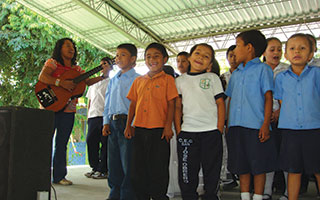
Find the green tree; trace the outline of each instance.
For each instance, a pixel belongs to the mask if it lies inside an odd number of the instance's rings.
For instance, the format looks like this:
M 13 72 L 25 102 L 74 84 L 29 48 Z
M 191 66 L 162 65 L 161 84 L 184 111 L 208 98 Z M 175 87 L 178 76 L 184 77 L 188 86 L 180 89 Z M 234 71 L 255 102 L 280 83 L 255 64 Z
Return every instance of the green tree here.
M 0 106 L 15 106 L 38 107 L 39 105 L 34 94 L 34 85 L 36 84 L 38 76 L 45 61 L 50 58 L 56 41 L 64 37 L 70 37 L 75 41 L 78 51 L 78 64 L 85 70 L 89 69 L 97 65 L 102 57 L 106 56 L 106 53 L 94 47 L 88 43 L 80 39 L 53 23 L 40 16 L 28 9 L 13 0 L 0 0 L 0 23 L 1 27 L 0 32 Z

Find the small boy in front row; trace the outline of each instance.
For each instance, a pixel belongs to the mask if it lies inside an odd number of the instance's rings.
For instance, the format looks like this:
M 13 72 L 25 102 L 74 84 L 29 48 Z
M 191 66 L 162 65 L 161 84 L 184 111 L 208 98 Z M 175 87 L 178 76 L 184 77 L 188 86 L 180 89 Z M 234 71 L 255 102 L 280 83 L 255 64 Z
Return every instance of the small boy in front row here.
M 236 38 L 236 47 L 234 51 L 236 57 L 236 61 L 239 66 L 233 72 L 226 92 L 226 96 L 230 97 L 229 106 L 229 113 L 228 122 L 229 130 L 226 134 L 227 145 L 228 149 L 228 169 L 231 173 L 239 175 L 240 180 L 241 200 L 250 200 L 250 183 L 251 173 L 254 177 L 254 191 L 253 200 L 262 200 L 264 189 L 265 177 L 265 173 L 273 171 L 276 165 L 276 151 L 275 144 L 269 133 L 270 121 L 272 109 L 273 73 L 271 68 L 266 64 L 262 63 L 259 58 L 268 46 L 264 35 L 259 30 L 251 30 L 240 33 Z
M 127 97 L 131 102 L 129 109 L 128 118 L 124 137 L 133 139 L 132 166 L 132 182 L 135 193 L 138 200 L 145 200 L 149 199 L 162 200 L 170 200 L 166 195 L 169 181 L 169 170 L 170 144 L 169 142 L 173 135 L 172 126 L 174 110 L 174 101 L 178 94 L 175 84 L 174 78 L 163 71 L 163 67 L 168 59 L 168 54 L 164 46 L 158 43 L 152 43 L 145 49 L 145 62 L 150 71 L 145 75 L 137 78 L 133 83 Z M 131 127 L 132 121 L 135 128 Z
M 275 82 L 275 93 L 274 98 L 279 100 L 281 105 L 278 128 L 282 131 L 282 142 L 280 150 L 280 168 L 289 173 L 288 178 L 288 196 L 289 200 L 297 200 L 299 195 L 301 175 L 303 171 L 307 174 L 314 174 L 319 184 L 320 182 L 320 156 L 316 153 L 320 151 L 320 147 L 319 143 L 320 139 L 320 68 L 315 66 L 309 66 L 308 63 L 313 57 L 313 52 L 312 43 L 305 34 L 296 34 L 287 39 L 285 51 L 285 58 L 290 61 L 291 65 L 289 69 L 279 73 L 276 77 Z

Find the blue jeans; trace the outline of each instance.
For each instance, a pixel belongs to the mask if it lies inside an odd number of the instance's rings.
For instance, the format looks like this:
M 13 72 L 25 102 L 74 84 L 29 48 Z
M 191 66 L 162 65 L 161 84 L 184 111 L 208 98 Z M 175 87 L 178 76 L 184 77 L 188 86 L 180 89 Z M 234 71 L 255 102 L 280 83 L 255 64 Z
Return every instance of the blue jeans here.
M 134 200 L 134 196 L 130 179 L 131 158 L 132 148 L 132 139 L 126 139 L 124 136 L 124 132 L 126 125 L 126 119 L 119 119 L 117 120 L 111 120 L 109 125 L 111 133 L 108 137 L 108 172 L 109 170 L 108 182 L 110 189 L 109 199 Z
M 56 132 L 55 141 L 55 145 L 53 159 L 53 182 L 57 184 L 60 180 L 64 179 L 67 173 L 66 162 L 66 153 L 68 141 L 73 128 L 74 122 L 75 113 L 56 112 L 55 115 L 55 128 Z

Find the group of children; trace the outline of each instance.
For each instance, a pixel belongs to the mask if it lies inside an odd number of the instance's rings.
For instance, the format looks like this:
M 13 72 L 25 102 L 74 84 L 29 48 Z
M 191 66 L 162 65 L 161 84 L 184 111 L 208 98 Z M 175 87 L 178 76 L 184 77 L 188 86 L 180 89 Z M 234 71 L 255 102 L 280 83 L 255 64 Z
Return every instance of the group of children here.
M 173 121 L 177 137 L 178 167 L 179 185 L 183 199 L 198 199 L 197 187 L 199 180 L 199 169 L 203 169 L 204 192 L 202 199 L 220 199 L 218 192 L 223 153 L 223 133 L 225 133 L 228 150 L 228 169 L 231 173 L 239 175 L 240 183 L 241 199 L 250 200 L 250 181 L 253 174 L 254 189 L 253 200 L 262 200 L 267 191 L 266 197 L 271 199 L 266 180 L 266 173 L 274 172 L 279 168 L 288 173 L 288 199 L 293 200 L 298 199 L 300 178 L 302 172 L 314 174 L 318 182 L 320 181 L 320 157 L 313 156 L 313 152 L 319 151 L 320 127 L 320 68 L 308 65 L 313 56 L 314 46 L 306 34 L 295 34 L 286 41 L 285 54 L 292 66 L 279 66 L 282 51 L 281 42 L 274 38 L 267 41 L 261 31 L 251 30 L 240 33 L 236 38 L 236 46 L 232 51 L 232 66 L 229 76 L 222 79 L 228 84 L 225 91 L 221 79 L 217 74 L 207 71 L 214 71 L 217 65 L 214 48 L 204 43 L 193 46 L 189 54 L 180 53 L 177 58 L 178 68 L 183 73 L 175 79 L 164 72 L 163 68 L 169 57 L 165 47 L 158 43 L 152 43 L 146 48 L 144 56 L 149 72 L 143 76 L 138 76 L 134 69 L 137 53 L 136 47 L 131 44 L 122 44 L 117 47 L 116 63 L 121 70 L 110 82 L 106 94 L 103 134 L 108 136 L 108 163 L 109 175 L 108 182 L 111 190 L 108 199 L 152 199 L 159 200 L 170 199 L 166 196 L 169 179 L 170 140 L 174 134 L 172 127 Z M 261 54 L 266 57 L 265 63 L 260 61 Z M 278 128 L 281 130 L 281 134 L 274 131 Z M 277 139 L 281 135 L 281 145 Z M 227 95 L 229 100 L 225 101 Z M 273 177 L 272 173 L 268 177 Z

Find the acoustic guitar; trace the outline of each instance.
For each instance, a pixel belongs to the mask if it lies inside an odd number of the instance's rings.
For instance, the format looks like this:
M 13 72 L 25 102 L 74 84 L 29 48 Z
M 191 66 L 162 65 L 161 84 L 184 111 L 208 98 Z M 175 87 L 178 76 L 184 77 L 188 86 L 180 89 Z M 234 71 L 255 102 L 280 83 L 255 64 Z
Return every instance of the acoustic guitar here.
M 39 102 L 46 110 L 50 110 L 56 112 L 63 110 L 68 104 L 72 99 L 77 98 L 82 96 L 85 90 L 86 86 L 85 79 L 98 72 L 102 70 L 102 66 L 100 65 L 93 69 L 81 75 L 80 72 L 73 70 L 69 70 L 65 72 L 60 76 L 60 80 L 72 80 L 76 85 L 75 89 L 71 92 L 67 90 L 62 87 L 58 87 L 54 85 L 49 85 L 40 81 L 39 80 L 35 86 L 35 93 L 37 98 Z M 108 61 L 109 65 L 113 64 L 112 60 Z

